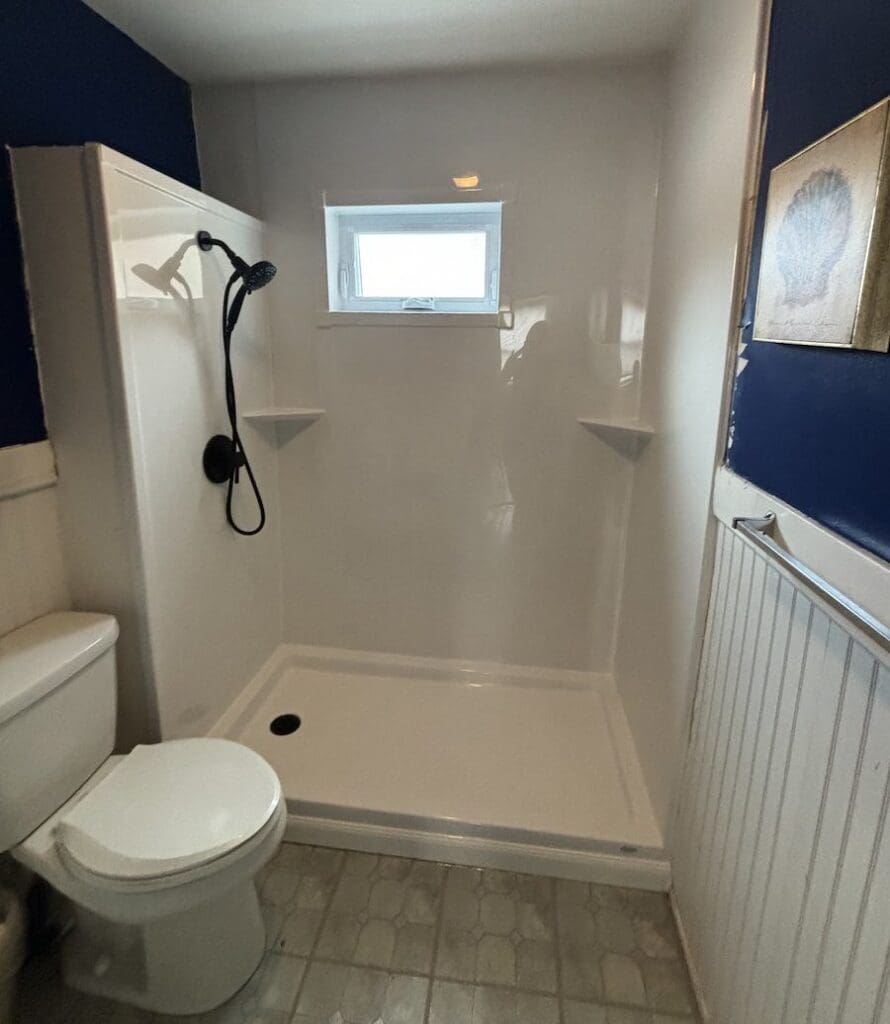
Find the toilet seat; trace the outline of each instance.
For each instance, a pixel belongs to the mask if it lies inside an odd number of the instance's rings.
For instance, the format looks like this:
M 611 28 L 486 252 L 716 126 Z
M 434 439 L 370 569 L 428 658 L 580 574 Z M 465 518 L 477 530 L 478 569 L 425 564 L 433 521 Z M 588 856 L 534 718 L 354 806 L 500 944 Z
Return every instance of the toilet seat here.
M 176 883 L 227 856 L 268 829 L 282 803 L 281 785 L 273 769 L 258 754 L 239 744 L 223 739 L 197 738 L 136 747 L 61 817 L 55 827 L 55 842 L 63 858 L 78 875 L 127 887 L 149 882 Z

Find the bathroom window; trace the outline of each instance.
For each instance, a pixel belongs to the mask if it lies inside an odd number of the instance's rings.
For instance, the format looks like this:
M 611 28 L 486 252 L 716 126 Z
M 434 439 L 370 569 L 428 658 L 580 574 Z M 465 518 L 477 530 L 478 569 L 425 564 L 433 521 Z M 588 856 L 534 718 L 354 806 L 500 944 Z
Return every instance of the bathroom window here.
M 501 203 L 497 202 L 361 206 L 326 206 L 325 215 L 329 302 L 330 311 L 374 313 L 498 313 L 501 235 Z

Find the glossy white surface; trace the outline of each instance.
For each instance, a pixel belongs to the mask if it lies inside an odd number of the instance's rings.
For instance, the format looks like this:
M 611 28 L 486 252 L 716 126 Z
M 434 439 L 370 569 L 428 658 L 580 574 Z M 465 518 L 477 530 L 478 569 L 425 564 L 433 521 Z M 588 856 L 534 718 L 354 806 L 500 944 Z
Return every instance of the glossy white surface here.
M 106 759 L 94 773 L 66 801 L 19 844 L 10 851 L 13 857 L 49 882 L 52 886 L 74 902 L 112 920 L 122 922 L 142 922 L 175 914 L 212 899 L 235 881 L 251 876 L 275 850 L 283 832 L 286 818 L 286 807 L 282 799 L 269 820 L 255 835 L 222 856 L 169 875 L 138 878 L 115 878 L 90 872 L 63 851 L 57 837 L 59 825 L 70 815 L 75 807 L 120 766 L 126 755 L 115 755 Z
M 890 888 L 890 760 L 890 665 L 858 642 L 857 638 L 743 538 L 721 523 L 707 629 L 673 853 L 675 896 L 685 928 L 690 961 L 712 1021 L 740 1024 L 884 1021 L 890 1019 L 890 994 L 887 987 L 888 895 Z
M 46 616 L 0 640 L 0 846 L 75 902 L 77 915 L 86 912 L 85 926 L 68 950 L 84 947 L 70 966 L 68 982 L 153 1011 L 189 1014 L 211 1009 L 232 995 L 251 975 L 264 949 L 264 934 L 253 877 L 279 845 L 285 824 L 285 807 L 276 773 L 251 750 L 224 740 L 203 738 L 139 748 L 124 758 L 109 757 L 114 739 L 116 681 L 114 655 L 117 622 L 109 616 L 72 612 Z
M 260 963 L 265 947 L 265 929 L 252 876 L 222 883 L 216 898 L 163 917 L 132 924 L 99 919 L 87 912 L 83 929 L 75 928 L 65 947 L 65 982 L 68 986 L 162 1015 L 176 1015 L 176 1019 L 201 1020 L 193 1016 L 218 1007 L 245 985 Z M 132 970 L 133 953 L 145 964 L 143 973 Z M 278 844 L 277 839 L 264 858 L 268 861 Z M 101 969 L 96 971 L 97 956 Z
M 269 299 L 273 319 L 276 400 L 324 406 L 327 416 L 280 448 L 285 640 L 337 647 L 605 671 L 610 663 L 631 466 L 625 458 L 581 431 L 575 417 L 585 407 L 611 413 L 617 403 L 623 356 L 638 344 L 646 309 L 659 153 L 662 81 L 659 69 L 645 66 L 566 72 L 538 71 L 259 86 L 249 104 L 250 87 L 195 90 L 195 106 L 206 189 L 240 205 L 250 204 L 254 187 L 270 230 L 270 256 L 280 269 Z M 326 293 L 320 191 L 382 199 L 423 191 L 428 202 L 452 196 L 451 177 L 462 169 L 479 174 L 484 187 L 505 192 L 501 291 L 514 307 L 514 327 L 314 326 Z M 244 151 L 256 136 L 258 149 L 250 162 Z
M 734 0 L 711 0 L 696 6 L 681 45 L 671 61 L 650 312 L 643 351 L 641 417 L 655 427 L 655 434 L 635 464 L 615 672 L 616 682 L 632 728 L 657 818 L 666 831 L 677 787 L 706 604 L 708 567 L 712 549 L 708 534 L 710 489 L 717 452 L 722 392 L 730 328 L 734 269 L 744 191 L 746 151 L 753 88 L 759 3 Z
M 281 786 L 273 769 L 250 749 L 232 742 L 204 737 L 136 747 L 57 823 L 57 836 L 67 855 L 92 874 L 115 879 L 134 880 L 171 875 L 217 859 L 260 832 L 272 816 L 281 800 Z
M 12 158 L 25 268 L 46 417 L 60 475 L 55 493 L 71 606 L 114 613 L 123 631 L 116 649 L 121 678 L 125 680 L 118 705 L 118 741 L 125 747 L 141 736 L 157 736 L 157 708 L 151 692 L 152 669 L 150 648 L 146 645 L 147 625 L 133 577 L 140 567 L 130 472 L 126 451 L 126 417 L 119 394 L 111 394 L 105 383 L 120 377 L 115 345 L 103 343 L 110 316 L 102 300 L 110 291 L 108 266 L 95 247 L 104 230 L 94 231 L 83 148 L 17 149 Z
M 578 423 L 621 453 L 632 459 L 636 459 L 653 434 L 655 430 L 642 424 L 629 421 L 610 420 L 594 417 L 582 416 L 578 418 Z
M 74 677 L 80 670 L 96 660 L 115 643 L 119 632 L 116 621 L 110 616 L 78 612 L 60 612 L 41 617 L 0 639 L 0 727 Z
M 71 900 L 82 923 L 66 946 L 66 983 L 119 1001 L 162 1013 L 191 1014 L 203 1012 L 223 1002 L 247 980 L 259 961 L 264 945 L 264 932 L 253 878 L 280 845 L 286 819 L 283 801 L 259 835 L 207 865 L 166 877 L 127 883 L 72 870 L 61 856 L 56 836 L 57 824 L 122 762 L 122 758 L 111 757 L 72 798 L 12 851 L 13 856 Z
M 325 410 L 314 408 L 306 408 L 287 406 L 279 406 L 253 410 L 243 412 L 243 419 L 248 422 L 265 423 L 312 422 L 324 415 Z
M 227 241 L 249 264 L 267 256 L 260 223 L 103 148 L 99 171 L 114 274 L 114 306 L 129 421 L 136 504 L 141 518 L 141 547 L 161 738 L 202 734 L 267 656 L 280 635 L 278 476 L 272 442 L 258 432 L 245 442 L 270 515 L 264 533 L 248 539 L 237 536 L 225 522 L 223 489 L 207 481 L 200 468 L 200 454 L 209 435 L 227 431 L 219 324 L 223 287 L 232 270 L 224 255 L 188 248 L 170 292 L 164 294 L 145 280 L 147 267 L 159 267 L 202 228 Z M 241 409 L 268 404 L 272 397 L 270 341 L 266 302 L 274 283 L 246 300 L 232 345 L 233 370 Z M 237 487 L 233 513 L 240 522 L 255 523 L 257 512 L 246 485 Z
M 224 492 L 203 478 L 200 456 L 208 436 L 226 430 L 219 323 L 222 289 L 231 269 L 219 251 L 203 254 L 190 244 L 199 228 L 224 238 L 250 262 L 265 256 L 260 223 L 103 147 L 19 151 L 15 155 L 16 183 L 47 416 L 58 461 L 62 533 L 75 605 L 113 611 L 121 623 L 119 745 L 126 750 L 134 741 L 197 734 L 214 721 L 276 644 L 280 636 L 279 525 L 274 439 L 256 431 L 245 440 L 270 513 L 266 531 L 249 541 L 234 534 L 224 521 Z M 265 290 L 247 299 L 233 346 L 234 372 L 243 409 L 272 403 Z M 238 517 L 251 522 L 256 512 L 242 485 L 234 505 Z
M 223 81 L 364 72 L 392 72 L 447 67 L 592 59 L 619 59 L 664 51 L 673 43 L 692 0 L 554 0 L 487 0 L 483 5 L 469 0 L 421 0 L 407 5 L 399 0 L 367 0 L 359 5 L 345 0 L 264 0 L 261 18 L 252 6 L 232 4 L 229 0 L 180 0 L 175 4 L 147 4 L 134 0 L 87 0 L 89 5 L 190 81 Z
M 478 671 L 465 665 L 284 646 L 221 725 L 227 734 L 257 750 L 278 771 L 292 817 L 399 827 L 435 836 L 443 833 L 577 851 L 593 850 L 618 855 L 623 844 L 636 846 L 641 857 L 660 857 L 662 846 L 623 711 L 608 677 L 571 673 L 562 675 L 488 666 Z M 287 712 L 301 716 L 300 730 L 287 736 L 274 736 L 269 729 L 271 719 Z
M 0 853 L 20 842 L 51 815 L 87 780 L 111 753 L 114 741 L 116 679 L 113 644 L 117 626 L 111 617 L 76 613 L 51 614 L 11 633 L 0 642 L 0 698 L 8 715 L 0 724 Z

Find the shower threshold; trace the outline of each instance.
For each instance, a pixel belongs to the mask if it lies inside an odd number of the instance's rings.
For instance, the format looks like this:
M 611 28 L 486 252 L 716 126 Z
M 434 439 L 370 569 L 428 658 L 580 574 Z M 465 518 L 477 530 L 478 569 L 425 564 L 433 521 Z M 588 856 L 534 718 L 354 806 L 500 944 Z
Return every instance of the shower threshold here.
M 239 740 L 265 757 L 279 774 L 289 807 L 288 838 L 295 841 L 661 890 L 669 888 L 669 866 L 619 697 L 608 675 L 385 655 L 282 644 L 215 727 L 212 734 Z

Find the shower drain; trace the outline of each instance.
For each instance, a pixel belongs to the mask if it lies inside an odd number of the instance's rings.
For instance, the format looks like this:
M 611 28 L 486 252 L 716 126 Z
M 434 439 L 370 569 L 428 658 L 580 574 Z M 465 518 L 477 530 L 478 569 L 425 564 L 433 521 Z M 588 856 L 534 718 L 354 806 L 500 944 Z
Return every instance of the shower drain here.
M 295 714 L 289 713 L 276 716 L 270 723 L 269 727 L 271 732 L 275 735 L 279 736 L 290 735 L 298 730 L 301 724 L 301 720 L 299 716 Z

